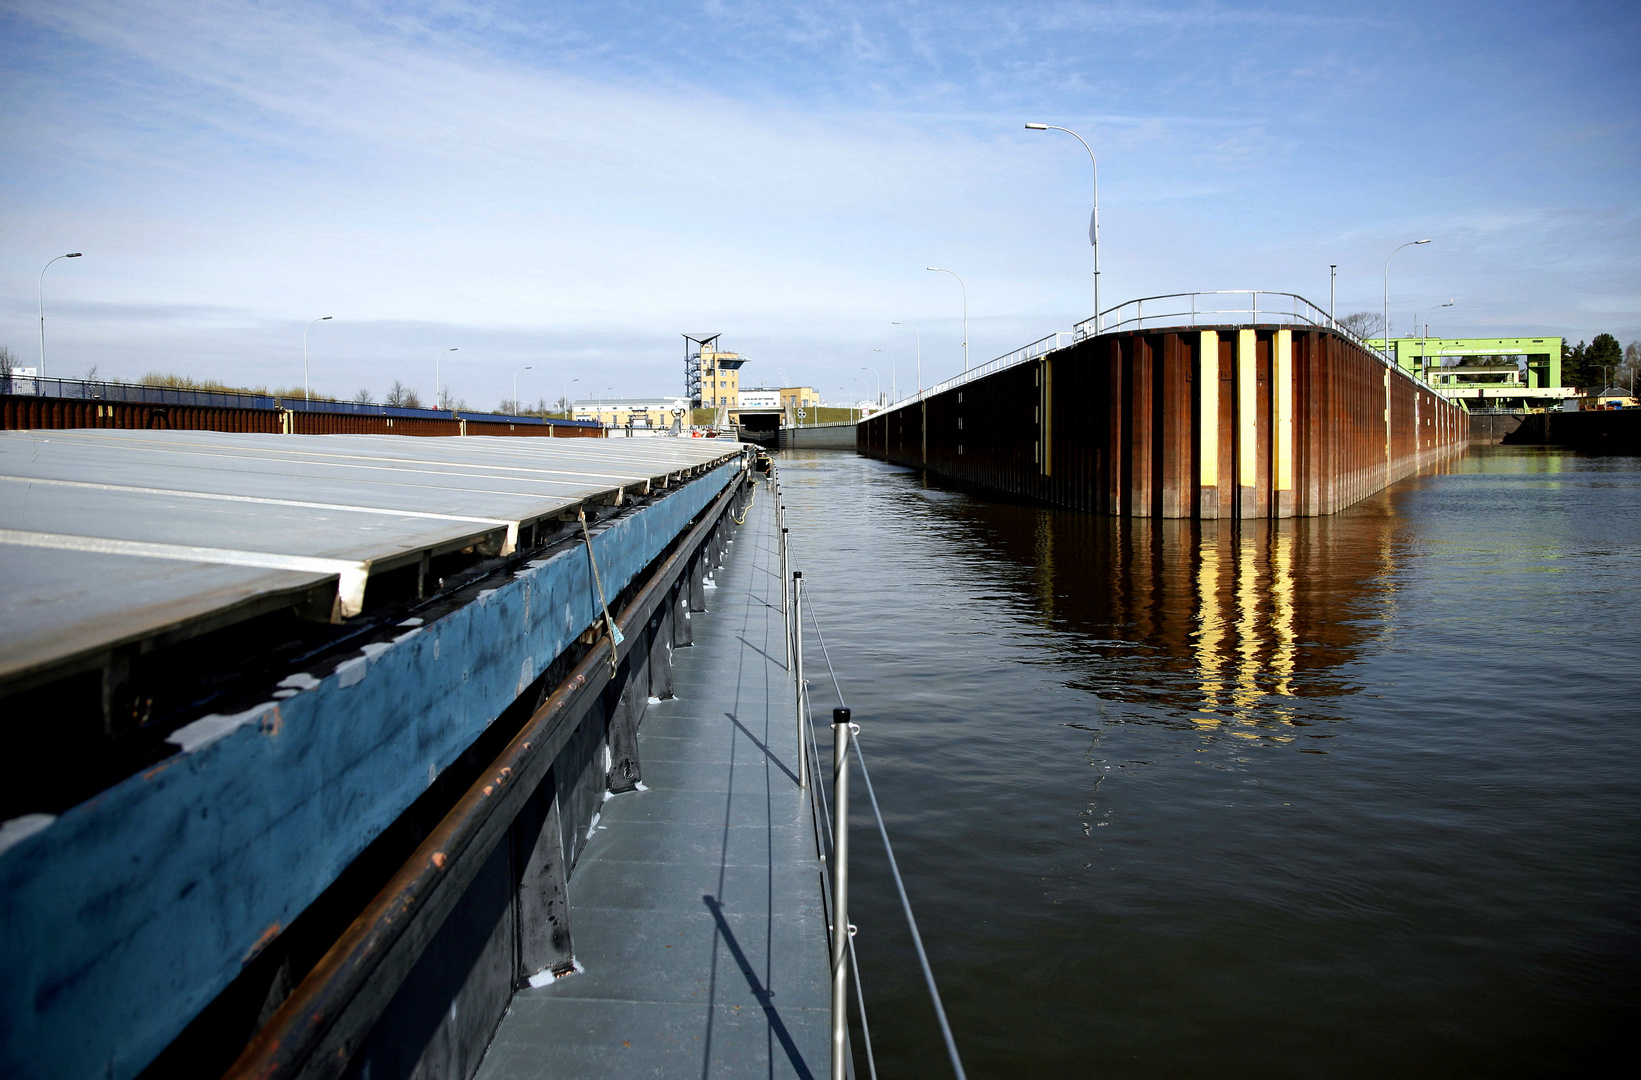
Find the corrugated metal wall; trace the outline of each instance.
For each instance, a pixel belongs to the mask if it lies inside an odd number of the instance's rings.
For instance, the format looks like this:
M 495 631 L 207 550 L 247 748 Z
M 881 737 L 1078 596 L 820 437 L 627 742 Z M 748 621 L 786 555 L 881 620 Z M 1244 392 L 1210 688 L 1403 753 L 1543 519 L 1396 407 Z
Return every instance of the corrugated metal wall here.
M 0 397 L 0 427 L 6 430 L 90 428 L 158 429 L 310 434 L 390 434 L 424 436 L 496 435 L 564 438 L 605 436 L 601 428 L 547 422 L 543 424 L 448 418 L 415 418 L 349 413 L 332 413 L 234 407 L 219 407 L 22 396 Z
M 1469 418 L 1462 410 L 1342 336 L 1324 330 L 1226 326 L 1104 335 L 867 419 L 857 428 L 857 447 L 864 453 L 1054 505 L 1108 514 L 1168 518 L 1277 518 L 1331 514 L 1407 475 L 1465 452 Z

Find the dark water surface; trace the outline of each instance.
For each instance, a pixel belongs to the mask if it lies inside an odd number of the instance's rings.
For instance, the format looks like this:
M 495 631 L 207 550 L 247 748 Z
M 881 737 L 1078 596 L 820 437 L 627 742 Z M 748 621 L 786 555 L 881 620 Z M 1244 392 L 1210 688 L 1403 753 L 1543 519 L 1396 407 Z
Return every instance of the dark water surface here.
M 780 463 L 795 551 L 856 719 L 971 1077 L 1430 1077 L 1595 1075 L 1636 1066 L 1633 1034 L 1641 1007 L 1641 458 L 1586 458 L 1539 447 L 1477 450 L 1447 474 L 1411 479 L 1333 518 L 1243 525 L 1123 522 L 994 501 L 931 484 L 919 473 L 842 453 L 784 453 Z M 856 815 L 853 912 L 879 1067 L 885 1077 L 949 1075 L 869 818 Z M 813 647 L 809 659 L 817 707 L 835 703 Z

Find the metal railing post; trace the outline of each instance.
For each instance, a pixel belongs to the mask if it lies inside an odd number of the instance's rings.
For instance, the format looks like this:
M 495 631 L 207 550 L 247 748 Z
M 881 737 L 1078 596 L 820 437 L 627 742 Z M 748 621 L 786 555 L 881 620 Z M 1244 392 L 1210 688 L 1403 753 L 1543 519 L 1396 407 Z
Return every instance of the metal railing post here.
M 789 568 L 788 541 L 788 529 L 778 523 L 780 547 L 780 579 L 782 586 L 781 609 L 783 621 L 787 666 L 789 673 L 792 669 L 793 652 L 791 608 L 786 583 L 791 580 Z M 784 520 L 784 511 L 778 516 L 778 522 Z
M 848 752 L 852 729 L 850 708 L 838 707 L 833 710 L 833 854 L 830 868 L 833 888 L 831 951 L 832 992 L 831 997 L 831 1080 L 844 1080 L 847 1074 L 846 1041 L 847 974 L 848 942 L 851 929 L 848 919 Z
M 798 740 L 799 784 L 805 788 L 809 786 L 809 769 L 807 753 L 807 707 L 802 645 L 802 620 L 801 616 L 803 575 L 801 571 L 794 571 L 792 575 L 792 624 L 793 668 L 795 679 L 796 728 Z

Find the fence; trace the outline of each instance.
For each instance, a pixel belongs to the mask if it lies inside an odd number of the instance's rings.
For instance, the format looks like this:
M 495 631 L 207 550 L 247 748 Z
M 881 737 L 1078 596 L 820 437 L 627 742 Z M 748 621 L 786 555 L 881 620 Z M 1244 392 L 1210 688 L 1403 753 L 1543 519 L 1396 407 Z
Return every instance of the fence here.
M 852 981 L 870 1079 L 878 1079 L 854 941 L 856 927 L 849 923 L 849 870 L 850 754 L 852 750 L 867 795 L 953 1073 L 958 1080 L 967 1078 L 905 887 L 870 776 L 862 744 L 812 605 L 804 592 L 802 570 L 796 570 L 776 470 L 772 469 L 768 481 L 774 493 L 783 588 L 782 605 L 786 623 L 786 646 L 793 686 L 800 755 L 799 779 L 810 791 L 816 819 L 821 825 L 819 842 L 823 867 L 832 977 L 831 1014 L 831 1079 L 852 1078 L 847 1043 L 847 995 Z M 810 624 L 840 704 L 832 713 L 832 750 L 829 770 L 823 771 L 822 751 L 817 741 L 804 669 L 803 613 L 807 611 Z M 813 782 L 829 775 L 831 783 Z

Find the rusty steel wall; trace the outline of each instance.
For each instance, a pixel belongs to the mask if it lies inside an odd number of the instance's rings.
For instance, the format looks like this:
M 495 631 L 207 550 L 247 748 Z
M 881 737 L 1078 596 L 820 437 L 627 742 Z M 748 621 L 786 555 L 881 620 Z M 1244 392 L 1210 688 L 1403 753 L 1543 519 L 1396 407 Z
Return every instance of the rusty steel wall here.
M 90 428 L 197 430 L 261 433 L 277 433 L 281 431 L 280 413 L 272 410 L 225 407 L 166 405 L 126 402 L 101 402 L 93 400 L 15 396 L 0 397 L 0 430 Z
M 1160 518 L 1279 518 L 1331 514 L 1416 471 L 1463 454 L 1468 441 L 1468 416 L 1457 406 L 1338 334 L 1319 329 L 1227 326 L 1106 334 L 864 420 L 856 430 L 860 452 L 1018 496 L 1089 512 Z
M 471 435 L 553 437 L 605 437 L 604 429 L 580 426 L 434 418 L 412 418 L 362 414 L 145 403 L 23 396 L 0 397 L 0 430 L 92 428 L 199 430 L 230 432 L 316 434 L 392 434 L 422 436 L 452 436 Z

